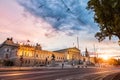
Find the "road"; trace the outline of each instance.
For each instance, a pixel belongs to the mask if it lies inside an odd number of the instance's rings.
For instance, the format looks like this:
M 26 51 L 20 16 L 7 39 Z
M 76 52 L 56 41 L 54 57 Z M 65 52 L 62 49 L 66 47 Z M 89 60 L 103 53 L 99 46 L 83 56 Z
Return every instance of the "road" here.
M 67 69 L 40 69 L 36 70 L 22 71 L 14 71 L 0 72 L 0 80 L 99 80 L 99 78 L 100 78 L 111 73 L 120 71 L 119 69 L 103 68 L 67 68 L 69 69 L 65 68 Z

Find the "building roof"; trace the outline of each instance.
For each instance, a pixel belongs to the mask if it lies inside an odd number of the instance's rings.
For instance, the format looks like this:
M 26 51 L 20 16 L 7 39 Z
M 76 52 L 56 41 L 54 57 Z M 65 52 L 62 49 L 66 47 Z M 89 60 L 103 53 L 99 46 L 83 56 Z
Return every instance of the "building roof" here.
M 67 50 L 71 49 L 75 49 L 79 50 L 79 49 L 75 47 L 70 47 L 72 48 L 67 48 L 54 51 L 53 52 L 65 53 Z
M 16 43 L 14 43 L 12 38 L 7 38 L 0 46 L 1 47 L 5 45 L 10 46 L 18 47 L 19 45 Z
M 42 50 L 41 45 L 37 43 L 36 46 L 30 45 L 31 44 L 26 44 L 22 43 L 24 44 L 14 43 L 13 38 L 7 38 L 1 45 L 0 43 L 0 48 L 4 46 L 4 45 L 9 46 L 18 47 L 22 46 L 20 47 L 26 47 L 33 48 L 37 49 Z

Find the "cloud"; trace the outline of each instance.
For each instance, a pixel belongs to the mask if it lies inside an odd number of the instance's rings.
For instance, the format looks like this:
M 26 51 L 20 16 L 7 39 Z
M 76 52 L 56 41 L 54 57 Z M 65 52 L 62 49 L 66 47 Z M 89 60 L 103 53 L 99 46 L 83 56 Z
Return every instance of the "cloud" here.
M 94 52 L 94 48 L 93 46 L 95 43 L 96 47 L 96 48 L 99 52 L 103 53 L 105 52 L 111 54 L 118 54 L 120 53 L 118 44 L 116 43 L 106 43 L 109 41 L 107 40 L 101 43 L 98 43 L 94 36 L 95 33 L 98 29 L 95 24 L 93 18 L 93 14 L 86 10 L 87 2 L 89 0 L 16 0 L 17 2 L 16 4 L 15 0 L 11 1 L 7 2 L 9 1 L 1 0 L 4 2 L 0 2 L 0 11 L 1 11 L 0 16 L 0 38 L 1 38 L 0 42 L 2 42 L 4 41 L 6 37 L 12 37 L 16 40 L 15 41 L 21 42 L 22 41 L 30 40 L 30 42 L 34 44 L 38 42 L 39 43 L 41 44 L 44 49 L 50 50 L 54 50 L 72 47 L 75 46 L 77 47 L 77 37 L 79 37 L 79 41 L 80 47 L 81 52 L 84 52 L 86 47 L 87 47 L 89 52 Z M 115 39 L 114 41 L 116 42 L 117 40 Z M 72 44 L 74 43 L 75 45 Z
M 86 10 L 86 8 L 88 0 L 68 0 L 70 1 L 66 0 L 43 0 L 45 1 L 41 0 L 17 0 L 17 1 L 20 5 L 24 7 L 24 9 L 37 18 L 41 18 L 48 22 L 56 31 L 63 31 L 69 35 L 77 34 L 80 30 L 81 31 L 86 28 L 91 28 L 89 31 L 90 32 L 92 32 L 96 30 L 97 29 L 93 19 L 93 13 L 88 13 L 90 12 Z M 89 24 L 89 27 L 88 26 Z

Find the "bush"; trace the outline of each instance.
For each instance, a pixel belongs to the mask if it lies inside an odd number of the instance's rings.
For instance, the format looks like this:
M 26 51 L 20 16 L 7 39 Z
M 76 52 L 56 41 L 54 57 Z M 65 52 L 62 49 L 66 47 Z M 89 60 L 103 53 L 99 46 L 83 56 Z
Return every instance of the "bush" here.
M 4 60 L 3 63 L 4 66 L 14 66 L 14 62 L 9 60 Z

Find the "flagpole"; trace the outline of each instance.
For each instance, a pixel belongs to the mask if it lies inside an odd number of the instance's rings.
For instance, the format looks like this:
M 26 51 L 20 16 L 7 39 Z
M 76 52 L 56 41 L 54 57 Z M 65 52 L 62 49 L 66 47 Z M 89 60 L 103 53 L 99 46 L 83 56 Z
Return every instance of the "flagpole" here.
M 77 35 L 77 44 L 79 50 L 79 39 Z
M 94 57 L 96 57 L 96 53 L 95 44 L 93 45 L 94 49 Z

